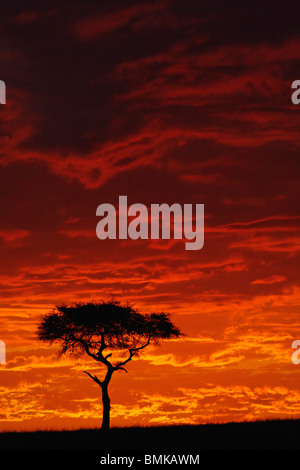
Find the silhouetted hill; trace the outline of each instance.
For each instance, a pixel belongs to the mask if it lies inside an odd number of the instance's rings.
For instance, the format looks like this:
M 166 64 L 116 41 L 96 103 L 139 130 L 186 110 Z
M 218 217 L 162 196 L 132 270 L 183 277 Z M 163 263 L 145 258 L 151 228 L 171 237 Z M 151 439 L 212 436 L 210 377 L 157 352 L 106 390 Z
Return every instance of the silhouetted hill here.
M 0 450 L 75 450 L 118 451 L 126 450 L 139 451 L 190 451 L 196 452 L 206 450 L 261 450 L 300 449 L 300 420 L 272 420 L 255 422 L 218 424 L 150 427 L 112 428 L 106 436 L 101 430 L 93 429 L 66 431 L 9 432 L 0 434 Z

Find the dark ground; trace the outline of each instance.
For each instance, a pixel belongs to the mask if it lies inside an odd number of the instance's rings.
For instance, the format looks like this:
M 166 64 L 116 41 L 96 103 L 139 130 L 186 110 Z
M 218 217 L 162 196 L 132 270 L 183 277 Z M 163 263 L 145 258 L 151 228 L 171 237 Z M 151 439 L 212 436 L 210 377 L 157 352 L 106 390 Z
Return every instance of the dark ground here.
M 107 452 L 112 451 L 130 450 L 135 451 L 185 451 L 196 452 L 204 450 L 267 450 L 300 449 L 300 420 L 271 420 L 257 422 L 218 424 L 153 427 L 112 428 L 106 436 L 99 430 L 93 429 L 70 431 L 54 431 L 14 432 L 0 433 L 0 450 L 94 450 Z

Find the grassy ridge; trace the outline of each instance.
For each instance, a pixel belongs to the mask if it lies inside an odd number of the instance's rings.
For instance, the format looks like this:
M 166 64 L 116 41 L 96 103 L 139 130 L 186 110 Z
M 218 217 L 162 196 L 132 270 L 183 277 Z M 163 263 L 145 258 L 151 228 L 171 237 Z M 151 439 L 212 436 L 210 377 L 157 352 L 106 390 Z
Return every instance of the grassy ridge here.
M 14 432 L 0 433 L 0 450 L 103 450 L 107 451 L 116 450 L 140 450 L 144 451 L 167 450 L 179 451 L 184 450 L 196 451 L 205 450 L 251 450 L 260 449 L 265 450 L 300 449 L 300 419 L 296 420 L 275 420 L 244 423 L 211 424 L 203 425 L 190 425 L 155 427 L 112 428 L 107 435 L 96 429 L 90 429 L 70 431 L 54 431 Z

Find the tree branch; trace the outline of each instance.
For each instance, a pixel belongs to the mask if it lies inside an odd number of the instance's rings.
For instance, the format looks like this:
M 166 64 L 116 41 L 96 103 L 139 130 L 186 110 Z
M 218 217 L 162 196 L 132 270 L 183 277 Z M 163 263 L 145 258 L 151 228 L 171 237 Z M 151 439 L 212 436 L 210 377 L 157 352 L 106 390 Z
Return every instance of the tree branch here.
M 111 353 L 109 354 L 105 357 L 102 355 L 102 351 L 108 347 L 105 345 L 104 338 L 104 333 L 102 333 L 101 336 L 101 345 L 97 353 L 98 354 L 93 354 L 89 349 L 89 345 L 87 341 L 86 341 L 81 338 L 77 338 L 74 340 L 76 340 L 82 344 L 84 348 L 86 353 L 95 360 L 104 364 L 108 367 L 106 368 L 112 368 L 112 364 L 106 359 L 112 355 Z
M 95 374 L 95 376 L 94 376 L 87 371 L 84 371 L 84 373 L 85 373 L 90 377 L 91 377 L 93 381 L 94 381 L 99 385 L 102 387 L 102 383 Z
M 99 353 L 103 353 L 101 352 L 108 347 L 107 346 L 105 343 L 105 334 L 104 332 L 100 334 L 101 340 L 101 345 L 99 349 Z
M 94 354 L 90 352 L 88 345 L 88 343 L 84 340 L 80 338 L 75 338 L 75 341 L 77 341 L 82 344 L 85 350 L 86 354 L 87 354 L 95 360 L 98 360 L 97 355 Z
M 114 365 L 114 370 L 119 370 L 121 369 L 126 371 L 123 366 L 125 366 L 135 355 L 138 351 L 143 349 L 147 346 L 149 345 L 151 337 L 150 333 L 147 342 L 143 345 L 139 347 L 135 348 L 131 348 L 127 351 L 129 351 L 129 357 L 125 360 L 119 363 L 115 366 Z
M 112 353 L 110 353 L 106 356 L 102 356 L 105 358 L 103 359 L 106 359 L 112 356 Z

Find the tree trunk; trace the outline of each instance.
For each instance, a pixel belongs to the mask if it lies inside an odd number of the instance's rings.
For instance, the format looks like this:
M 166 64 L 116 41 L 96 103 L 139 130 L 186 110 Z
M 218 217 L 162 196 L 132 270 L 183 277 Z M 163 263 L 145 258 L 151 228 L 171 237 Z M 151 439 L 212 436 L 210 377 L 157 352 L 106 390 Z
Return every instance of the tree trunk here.
M 108 384 L 104 383 L 103 383 L 101 389 L 102 387 L 102 392 L 103 412 L 103 417 L 101 429 L 105 431 L 108 431 L 110 426 L 110 399 L 108 393 Z

